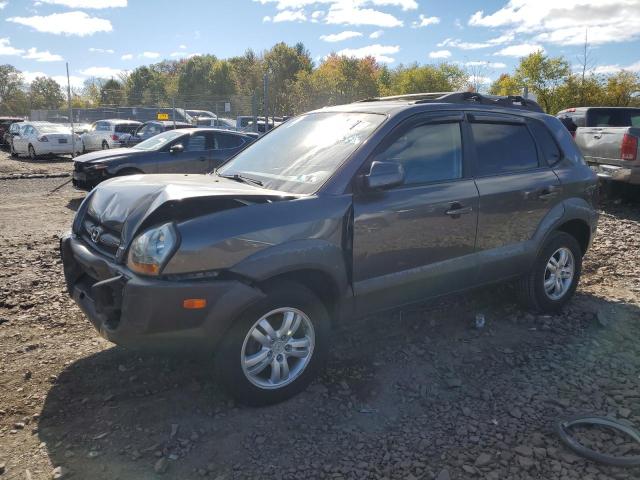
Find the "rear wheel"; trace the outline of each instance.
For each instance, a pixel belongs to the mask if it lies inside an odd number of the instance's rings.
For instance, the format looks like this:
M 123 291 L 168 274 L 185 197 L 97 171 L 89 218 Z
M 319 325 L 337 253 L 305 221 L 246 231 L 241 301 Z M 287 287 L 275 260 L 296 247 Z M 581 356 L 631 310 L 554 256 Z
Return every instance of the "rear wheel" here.
M 32 160 L 36 160 L 37 158 L 37 156 L 34 148 L 33 145 L 29 144 L 28 149 L 29 158 Z
M 564 306 L 574 294 L 580 278 L 582 262 L 582 250 L 576 239 L 568 233 L 558 231 L 551 234 L 540 251 L 532 269 L 519 283 L 518 290 L 520 299 L 525 306 L 535 311 L 542 312 L 555 312 Z
M 241 402 L 253 405 L 264 405 L 283 401 L 305 389 L 314 378 L 324 362 L 329 332 L 329 318 L 326 308 L 313 292 L 299 284 L 288 282 L 280 282 L 264 291 L 268 295 L 237 318 L 234 325 L 223 340 L 217 352 L 215 361 L 217 373 L 229 391 Z
M 105 140 L 103 140 L 102 145 L 102 149 L 105 150 L 110 148 L 108 142 Z

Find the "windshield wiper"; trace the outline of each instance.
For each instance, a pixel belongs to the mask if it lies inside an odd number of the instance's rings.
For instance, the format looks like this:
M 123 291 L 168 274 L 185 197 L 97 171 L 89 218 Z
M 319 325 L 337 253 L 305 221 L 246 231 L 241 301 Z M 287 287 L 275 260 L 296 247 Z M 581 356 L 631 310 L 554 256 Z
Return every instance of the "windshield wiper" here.
M 261 187 L 263 186 L 263 182 L 259 180 L 240 174 L 237 173 L 232 175 L 221 175 L 216 173 L 219 177 L 230 179 L 244 183 L 253 184 Z

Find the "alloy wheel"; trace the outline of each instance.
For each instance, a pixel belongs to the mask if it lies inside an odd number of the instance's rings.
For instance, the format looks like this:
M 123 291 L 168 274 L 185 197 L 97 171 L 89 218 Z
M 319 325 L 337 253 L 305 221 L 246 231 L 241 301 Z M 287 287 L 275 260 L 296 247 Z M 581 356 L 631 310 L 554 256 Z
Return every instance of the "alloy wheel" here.
M 561 247 L 554 252 L 548 261 L 545 269 L 544 278 L 544 289 L 547 296 L 552 300 L 558 300 L 564 296 L 570 289 L 573 281 L 575 270 L 575 262 L 573 254 L 569 248 Z
M 303 311 L 290 307 L 285 307 L 270 311 L 257 320 L 249 330 L 243 342 L 240 359 L 243 372 L 248 380 L 257 387 L 264 389 L 277 389 L 289 384 L 298 378 L 311 361 L 315 344 L 315 333 L 313 325 L 309 317 Z

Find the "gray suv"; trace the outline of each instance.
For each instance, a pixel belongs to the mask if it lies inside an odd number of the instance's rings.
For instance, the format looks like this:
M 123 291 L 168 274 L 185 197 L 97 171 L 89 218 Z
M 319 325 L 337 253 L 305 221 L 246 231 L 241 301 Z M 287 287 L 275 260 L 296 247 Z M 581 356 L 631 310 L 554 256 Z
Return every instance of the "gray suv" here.
M 519 97 L 487 97 L 476 94 L 459 93 L 376 99 L 318 110 L 291 119 L 243 150 L 211 175 L 150 175 L 107 180 L 91 192 L 79 208 L 71 231 L 60 240 L 68 291 L 103 337 L 127 347 L 166 346 L 187 352 L 199 349 L 213 353 L 219 377 L 237 398 L 252 404 L 273 403 L 289 397 L 307 386 L 321 366 L 331 342 L 330 329 L 356 316 L 497 282 L 515 281 L 520 299 L 534 311 L 551 312 L 561 308 L 573 295 L 580 276 L 582 259 L 596 233 L 596 175 L 586 166 L 570 135 L 557 118 L 541 113 L 539 105 Z

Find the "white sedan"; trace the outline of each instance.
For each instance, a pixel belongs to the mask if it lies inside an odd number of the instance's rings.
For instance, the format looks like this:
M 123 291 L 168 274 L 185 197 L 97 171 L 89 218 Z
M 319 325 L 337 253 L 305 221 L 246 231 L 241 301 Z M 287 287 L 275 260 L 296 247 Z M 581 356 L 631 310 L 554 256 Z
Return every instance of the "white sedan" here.
M 72 134 L 71 129 L 62 125 L 46 122 L 23 122 L 18 133 L 13 137 L 12 154 L 17 156 L 24 155 L 28 155 L 32 160 L 42 155 L 62 155 L 71 154 L 74 146 L 77 154 L 81 153 L 82 147 L 82 142 L 80 136 L 76 135 L 72 138 Z

